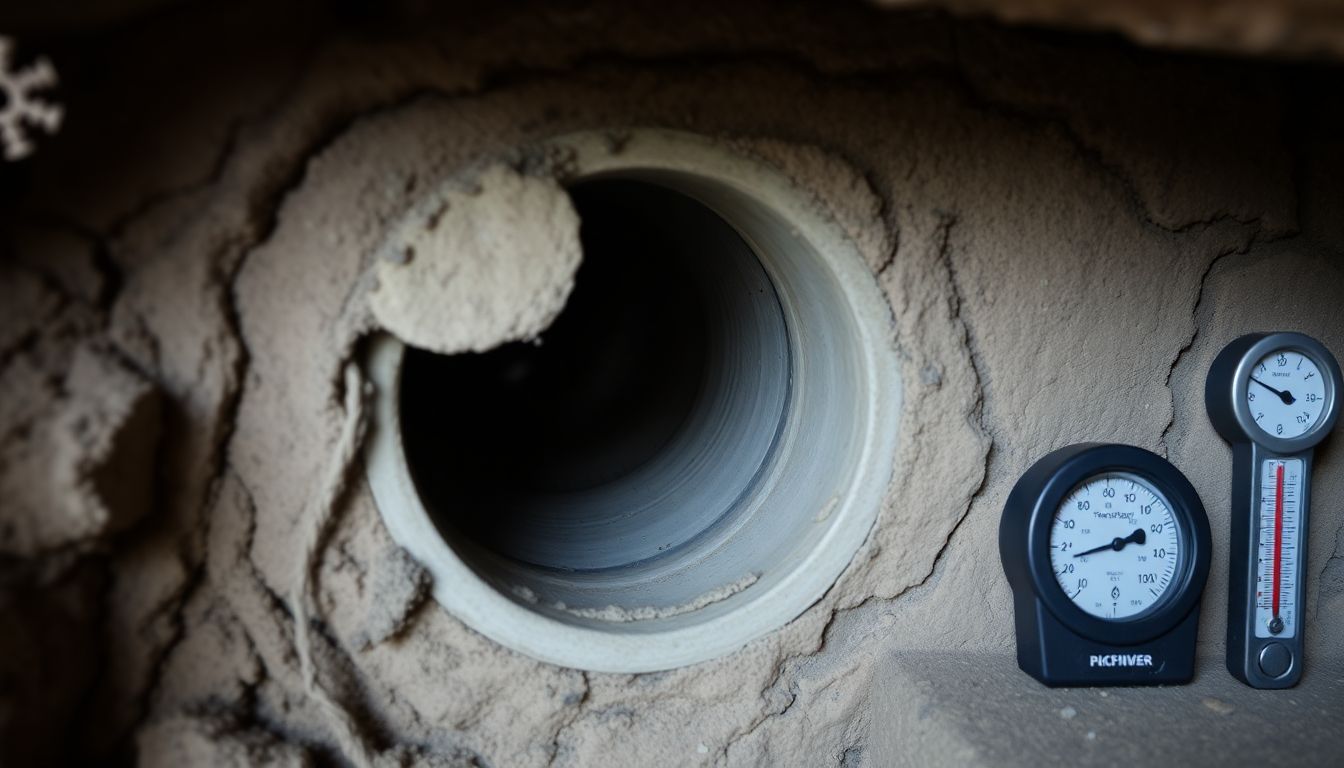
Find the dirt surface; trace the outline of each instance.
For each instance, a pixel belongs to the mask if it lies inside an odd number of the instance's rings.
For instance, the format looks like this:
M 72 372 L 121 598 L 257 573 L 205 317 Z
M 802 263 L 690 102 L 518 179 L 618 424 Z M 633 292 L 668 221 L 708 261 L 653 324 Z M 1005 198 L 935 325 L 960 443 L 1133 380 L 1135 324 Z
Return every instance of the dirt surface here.
M 137 759 L 148 764 L 396 764 L 860 764 L 873 759 L 874 687 L 903 653 L 932 649 L 1010 659 L 1013 621 L 995 538 L 1003 500 L 1016 477 L 1041 454 L 1076 441 L 1124 441 L 1162 452 L 1189 475 L 1210 510 L 1216 553 L 1200 629 L 1201 676 L 1216 676 L 1223 643 L 1230 453 L 1208 425 L 1200 395 L 1207 364 L 1225 343 L 1246 330 L 1299 329 L 1344 353 L 1341 74 L 1336 68 L 1203 59 L 845 4 L 564 5 L 472 13 L 343 5 L 319 15 L 256 4 L 224 13 L 189 4 L 131 17 L 88 38 L 53 38 L 49 53 L 64 75 L 67 126 L 23 165 L 0 169 L 5 241 L 0 338 L 0 614 L 0 751 L 5 765 Z M 341 460 L 357 419 L 360 383 L 346 373 L 371 332 L 412 333 L 372 289 L 434 262 L 388 260 L 396 226 L 426 201 L 521 178 L 556 215 L 517 219 L 526 188 L 490 207 L 551 264 L 525 292 L 499 272 L 500 296 L 529 299 L 467 319 L 445 303 L 454 351 L 536 334 L 564 298 L 577 255 L 538 142 L 573 130 L 654 126 L 704 134 L 783 169 L 856 243 L 892 304 L 906 402 L 894 479 L 875 530 L 835 588 L 789 626 L 718 661 L 658 674 L 606 675 L 552 667 L 499 648 L 427 599 L 423 573 L 390 542 L 356 461 Z M 1336 669 L 1344 623 L 1344 449 L 1327 445 L 1316 465 L 1309 576 L 1306 690 L 1344 702 Z M 938 728 L 982 751 L 952 702 L 930 706 Z M 459 239 L 483 221 L 452 201 L 439 225 Z M 1010 670 L 1006 678 L 1061 710 L 1073 700 Z M 1245 708 L 1251 691 L 1227 685 L 1218 701 Z M 314 597 L 302 633 L 294 620 L 307 586 Z M 919 735 L 893 728 L 882 749 Z
M 484 351 L 512 341 L 535 341 L 565 307 L 581 257 L 578 215 L 563 188 L 550 176 L 526 176 L 499 164 L 469 178 L 470 188 L 461 190 L 441 189 L 426 191 L 386 238 L 369 302 L 377 324 L 409 345 L 442 354 Z

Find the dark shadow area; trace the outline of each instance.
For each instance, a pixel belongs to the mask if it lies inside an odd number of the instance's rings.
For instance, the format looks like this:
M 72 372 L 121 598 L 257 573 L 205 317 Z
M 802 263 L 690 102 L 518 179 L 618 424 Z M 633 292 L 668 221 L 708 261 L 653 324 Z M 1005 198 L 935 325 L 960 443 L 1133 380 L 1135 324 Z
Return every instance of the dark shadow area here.
M 509 533 L 537 512 L 537 497 L 588 491 L 623 477 L 647 463 L 672 439 L 695 406 L 704 380 L 712 322 L 706 311 L 715 271 L 703 244 L 736 234 L 718 215 L 682 194 L 646 183 L 622 180 L 599 180 L 578 185 L 570 191 L 580 217 L 584 260 L 565 310 L 537 343 L 512 343 L 484 353 L 446 356 L 408 348 L 404 361 L 401 408 L 406 451 L 416 486 L 439 523 L 503 555 L 510 553 Z

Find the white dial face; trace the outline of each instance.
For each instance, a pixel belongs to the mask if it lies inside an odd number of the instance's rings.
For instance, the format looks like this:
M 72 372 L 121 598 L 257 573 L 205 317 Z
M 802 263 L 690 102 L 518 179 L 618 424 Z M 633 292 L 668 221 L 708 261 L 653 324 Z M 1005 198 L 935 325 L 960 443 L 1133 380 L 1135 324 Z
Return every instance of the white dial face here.
M 1168 502 L 1144 479 L 1124 471 L 1099 474 L 1079 485 L 1065 500 L 1055 515 L 1050 538 L 1051 560 L 1056 579 L 1073 603 L 1087 613 L 1103 619 L 1122 619 L 1139 614 L 1158 602 L 1171 587 L 1181 555 L 1178 530 Z
M 1325 404 L 1325 386 L 1324 377 L 1314 361 L 1299 352 L 1288 350 L 1279 350 L 1269 353 L 1255 364 L 1248 384 L 1247 401 L 1251 416 L 1262 430 L 1271 435 L 1285 438 L 1295 438 L 1308 432 L 1320 420 Z

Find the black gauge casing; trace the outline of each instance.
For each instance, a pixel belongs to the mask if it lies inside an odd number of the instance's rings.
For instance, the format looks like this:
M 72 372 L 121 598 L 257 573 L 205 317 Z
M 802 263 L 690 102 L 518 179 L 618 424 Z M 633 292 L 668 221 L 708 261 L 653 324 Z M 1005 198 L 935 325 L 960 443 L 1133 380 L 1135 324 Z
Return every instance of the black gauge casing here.
M 1192 679 L 1200 602 L 1211 562 L 1211 536 L 1207 517 L 1196 491 L 1183 474 L 1163 458 L 1143 449 L 1127 445 L 1090 443 L 1061 448 L 1042 458 L 1022 475 L 1006 500 L 999 533 L 1000 553 L 1005 573 L 1013 592 L 1018 662 L 1022 670 L 1049 686 L 1143 685 L 1184 683 Z M 1051 527 L 1059 508 L 1073 490 L 1088 479 L 1109 472 L 1127 472 L 1148 482 L 1169 501 L 1183 551 L 1170 584 L 1157 603 L 1132 618 L 1109 620 L 1093 616 L 1074 604 L 1055 578 L 1050 552 Z

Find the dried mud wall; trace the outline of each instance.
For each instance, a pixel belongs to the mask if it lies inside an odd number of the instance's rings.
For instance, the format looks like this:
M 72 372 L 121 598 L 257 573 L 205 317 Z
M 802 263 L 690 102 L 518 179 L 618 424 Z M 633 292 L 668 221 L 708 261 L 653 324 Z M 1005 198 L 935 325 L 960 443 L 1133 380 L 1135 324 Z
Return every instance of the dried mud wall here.
M 228 14 L 188 6 L 125 20 L 108 32 L 54 46 L 71 63 L 68 129 L 4 180 L 6 251 L 0 288 L 0 616 L 0 755 L 6 765 L 135 758 L 146 764 L 860 764 L 871 757 L 873 682 L 891 658 L 931 649 L 1012 666 L 1012 612 L 995 545 L 1001 503 L 1018 474 L 1046 451 L 1078 441 L 1126 441 L 1167 455 L 1193 481 L 1209 508 L 1216 546 L 1200 637 L 1201 678 L 1222 672 L 1230 454 L 1207 423 L 1200 394 L 1207 364 L 1226 341 L 1248 330 L 1301 329 L 1344 353 L 1341 74 L 1327 67 L 1203 59 L 1135 50 L 1105 39 L 1046 36 L 860 7 L 716 5 L 648 8 L 545 4 L 527 11 L 286 14 L 261 5 Z M 470 196 L 488 167 L 563 176 L 563 158 L 537 156 L 536 143 L 571 130 L 609 130 L 614 153 L 635 125 L 696 132 L 778 167 L 856 242 L 891 303 L 905 391 L 899 454 L 879 523 L 836 587 L 792 624 L 723 659 L 669 672 L 621 676 L 555 668 L 495 646 L 428 599 L 427 577 L 386 534 L 356 457 L 364 393 L 357 367 L 364 339 L 377 330 L 378 252 L 399 216 L 445 183 Z M 1337 686 L 1344 618 L 1344 450 L 1328 446 L 1317 465 L 1310 573 L 1307 686 Z M 517 316 L 457 327 L 463 349 L 495 343 L 499 327 L 532 330 L 545 310 L 522 301 Z

